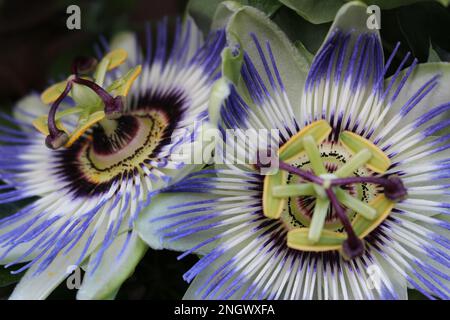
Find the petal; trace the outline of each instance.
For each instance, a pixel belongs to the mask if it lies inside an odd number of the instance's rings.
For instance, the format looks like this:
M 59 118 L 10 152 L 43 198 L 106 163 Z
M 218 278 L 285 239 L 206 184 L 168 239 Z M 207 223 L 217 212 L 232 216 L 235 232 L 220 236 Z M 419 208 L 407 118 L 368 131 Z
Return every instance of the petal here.
M 231 17 L 237 12 L 243 9 L 244 7 L 242 4 L 235 1 L 220 1 L 220 3 L 215 7 L 215 11 L 212 17 L 211 26 L 211 30 L 225 29 Z
M 370 123 L 371 115 L 376 113 L 376 108 L 379 104 L 382 88 L 384 74 L 382 45 L 378 31 L 369 29 L 366 24 L 367 18 L 366 5 L 359 2 L 352 2 L 343 6 L 339 11 L 322 46 L 316 55 L 308 74 L 302 99 L 301 125 L 323 118 L 327 119 L 334 128 L 338 131 L 344 127 L 359 133 L 367 130 L 366 126 Z
M 408 288 L 406 279 L 385 260 L 382 255 L 377 254 L 379 253 L 374 253 L 374 255 L 377 259 L 379 265 L 381 269 L 385 272 L 386 276 L 392 287 L 392 291 L 391 295 L 395 294 L 397 300 L 408 300 L 407 290 Z
M 31 124 L 33 120 L 42 115 L 48 114 L 49 110 L 49 106 L 44 104 L 41 100 L 38 94 L 31 94 L 26 96 L 17 102 L 13 112 L 16 119 L 25 122 L 23 123 Z
M 173 211 L 173 207 L 179 207 L 183 204 L 196 202 L 200 203 L 210 201 L 214 197 L 206 194 L 193 194 L 181 192 L 179 193 L 174 193 L 158 194 L 153 198 L 151 203 L 142 213 L 136 222 L 136 229 L 139 235 L 148 245 L 154 249 L 168 249 L 176 251 L 186 251 L 196 246 L 203 241 L 214 235 L 214 231 L 207 232 L 207 231 L 184 238 L 174 240 L 168 239 L 164 239 L 160 229 L 175 222 L 181 221 L 183 217 L 179 215 L 169 218 Z M 210 246 L 200 247 L 195 253 L 200 254 L 204 254 L 210 251 Z
M 175 143 L 176 146 L 173 148 L 169 157 L 169 161 L 181 164 L 180 167 L 172 170 L 166 169 L 162 169 L 165 175 L 171 177 L 171 182 L 172 184 L 182 179 L 187 175 L 200 169 L 206 164 L 210 163 L 214 146 L 212 145 L 210 131 L 213 128 L 209 121 L 204 120 L 200 122 L 194 123 L 193 127 L 180 128 L 178 138 L 176 133 L 172 134 L 172 139 Z M 185 142 L 178 144 L 174 141 L 187 138 Z M 194 138 L 192 141 L 190 137 Z
M 441 220 L 424 216 L 418 221 L 411 221 L 410 213 L 402 210 L 397 210 L 381 225 L 376 234 L 371 235 L 372 249 L 380 253 L 385 261 L 403 277 L 408 282 L 408 286 L 418 290 L 432 300 L 437 297 L 441 299 L 448 299 L 450 291 L 449 286 L 449 277 L 446 271 L 449 268 L 448 255 L 448 223 Z
M 112 38 L 110 45 L 110 51 L 120 48 L 126 50 L 128 54 L 127 60 L 130 65 L 135 66 L 141 58 L 141 54 L 138 49 L 139 47 L 135 33 L 131 32 L 123 32 L 119 33 Z M 124 70 L 129 70 L 127 66 Z
M 73 268 L 82 253 L 89 238 L 89 233 L 87 233 L 66 255 L 63 249 L 46 268 L 46 269 L 41 272 L 37 272 L 40 266 L 39 262 L 43 260 L 46 256 L 43 257 L 34 264 L 25 274 L 15 288 L 9 299 L 14 300 L 39 300 L 46 299 L 50 294 L 73 270 Z M 87 257 L 90 254 L 95 246 L 93 245 L 89 247 L 86 253 Z M 94 240 L 94 244 L 99 242 Z M 102 240 L 102 237 L 97 238 Z
M 283 137 L 287 139 L 291 133 L 297 130 L 295 119 L 300 112 L 300 102 L 301 92 L 309 66 L 308 58 L 300 54 L 296 47 L 292 45 L 286 36 L 265 14 L 254 8 L 229 2 L 225 2 L 217 11 L 215 25 L 225 25 L 228 41 L 230 45 L 223 53 L 222 73 L 226 80 L 234 82 L 235 88 L 231 83 L 224 81 L 214 88 L 212 97 L 219 101 L 231 96 L 222 106 L 219 111 L 217 107 L 222 104 L 213 101 L 210 105 L 210 115 L 213 123 L 218 117 L 219 112 L 224 121 L 223 126 L 227 127 L 245 129 L 266 129 L 281 128 Z M 244 63 L 241 69 L 242 55 Z M 241 54 L 236 55 L 239 50 Z
M 275 61 L 278 62 L 278 68 L 279 74 L 283 75 L 283 81 L 289 100 L 293 103 L 300 101 L 302 87 L 305 82 L 307 71 L 309 68 L 308 58 L 301 55 L 297 49 L 289 40 L 282 30 L 277 27 L 264 13 L 252 7 L 244 6 L 230 17 L 229 21 L 226 28 L 227 33 L 227 37 L 232 47 L 238 45 L 246 52 L 255 65 L 256 70 L 262 76 L 266 83 L 269 83 L 266 74 L 266 69 L 264 64 L 261 60 L 259 51 L 253 39 L 253 33 L 259 40 L 264 48 L 267 41 L 270 44 Z
M 100 264 L 96 269 L 94 267 L 96 260 L 92 258 L 97 255 L 92 255 L 84 277 L 82 285 L 78 292 L 77 299 L 83 300 L 90 299 L 107 299 L 114 295 L 123 282 L 133 273 L 135 268 L 147 250 L 147 246 L 138 236 L 136 232 L 132 232 L 131 235 L 124 233 L 117 237 L 104 253 Z M 129 241 L 125 247 L 124 248 L 125 241 Z M 132 237 L 127 240 L 128 235 Z M 92 269 L 95 269 L 93 274 Z
M 425 63 L 417 65 L 393 104 L 386 116 L 387 121 L 393 119 L 396 115 L 401 114 L 401 121 L 403 127 L 417 119 L 434 107 L 450 102 L 450 92 L 448 89 L 448 83 L 450 83 L 450 63 L 440 62 L 442 63 Z M 403 112 L 402 109 L 404 110 L 414 93 L 418 92 L 421 87 L 431 79 L 438 76 L 435 87 L 407 113 Z M 435 118 L 432 123 L 447 119 L 450 114 L 447 112 Z M 394 85 L 395 87 L 401 81 L 402 77 L 408 70 L 404 70 L 398 77 Z M 386 86 L 391 81 L 392 77 L 385 80 Z
M 14 118 L 9 118 L 7 119 L 18 126 L 26 132 L 31 132 L 35 133 L 37 131 L 32 124 L 33 121 L 40 116 L 47 115 L 50 110 L 50 105 L 46 105 L 42 102 L 39 94 L 35 93 L 31 93 L 18 101 L 15 105 L 13 109 L 13 114 Z M 63 110 L 69 107 L 68 103 L 60 103 L 60 110 Z M 65 127 L 71 128 L 71 124 L 65 120 L 63 123 Z M 73 117 L 68 117 L 71 119 Z

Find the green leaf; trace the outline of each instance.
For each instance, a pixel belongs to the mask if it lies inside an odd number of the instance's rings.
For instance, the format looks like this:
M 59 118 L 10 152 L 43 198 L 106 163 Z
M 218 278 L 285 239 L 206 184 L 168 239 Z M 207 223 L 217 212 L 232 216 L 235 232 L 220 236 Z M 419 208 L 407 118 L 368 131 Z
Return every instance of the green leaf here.
M 231 46 L 240 45 L 240 49 L 244 50 L 249 56 L 263 79 L 268 83 L 266 73 L 258 52 L 250 33 L 251 32 L 255 34 L 264 50 L 267 42 L 269 42 L 275 58 L 279 72 L 282 76 L 288 97 L 294 103 L 300 101 L 302 89 L 310 66 L 309 59 L 301 54 L 279 27 L 273 22 L 262 12 L 252 7 L 244 6 L 231 16 L 226 28 L 227 36 Z M 243 85 L 238 85 L 239 89 L 246 91 Z M 294 110 L 299 109 L 297 105 L 294 105 Z M 246 94 L 242 90 L 241 94 Z
M 361 0 L 364 2 L 369 5 L 378 5 L 381 9 L 386 10 L 388 10 L 396 8 L 408 6 L 421 2 L 434 2 L 442 4 L 444 6 L 448 6 L 450 0 Z
M 340 7 L 345 3 L 343 0 L 278 0 L 283 4 L 293 10 L 299 15 L 308 21 L 317 24 L 328 22 L 332 21 Z
M 213 18 L 211 29 L 214 30 L 222 28 L 226 28 L 227 24 L 228 24 L 230 19 L 233 15 L 244 7 L 240 2 L 236 1 L 224 1 L 218 6 Z
M 422 61 L 426 61 L 426 57 L 428 56 L 428 49 L 430 40 L 428 35 L 428 31 L 426 27 L 426 20 L 427 18 L 423 16 L 423 12 L 420 7 L 414 6 L 401 8 L 397 12 L 397 20 L 399 28 L 406 40 L 408 45 L 411 49 L 413 56 L 417 58 Z
M 268 16 L 272 16 L 282 5 L 281 1 L 277 0 L 249 0 L 245 1 L 246 0 L 242 1 L 242 3 L 247 5 L 252 6 L 262 11 L 268 15 Z
M 309 63 L 310 64 L 311 64 L 314 58 L 314 55 L 306 49 L 306 48 L 301 41 L 298 40 L 294 42 L 294 44 L 295 46 L 302 55 L 305 56 L 305 57 Z
M 136 266 L 144 255 L 148 247 L 138 236 L 136 232 L 131 235 L 131 239 L 126 248 L 119 258 L 119 254 L 123 248 L 128 235 L 125 231 L 116 238 L 109 248 L 105 252 L 100 264 L 92 275 L 90 270 L 94 267 L 96 254 L 100 247 L 93 253 L 83 280 L 83 283 L 77 294 L 77 299 L 109 299 L 113 298 L 124 281 L 133 273 Z
M 445 50 L 441 48 L 437 45 L 432 46 L 439 57 L 440 59 L 440 61 L 446 62 L 450 62 L 450 52 Z
M 190 0 L 187 5 L 187 13 L 194 18 L 195 21 L 199 28 L 206 34 L 209 32 L 211 25 L 212 21 L 215 20 L 216 12 L 222 3 L 222 10 L 225 9 L 229 10 L 231 8 L 224 5 L 224 2 L 235 2 L 235 6 L 242 5 L 248 5 L 256 8 L 260 10 L 270 17 L 283 5 L 277 0 L 239 0 L 235 1 L 215 0 Z M 215 29 L 214 27 L 210 29 Z
M 209 31 L 215 12 L 219 5 L 224 0 L 190 0 L 188 3 L 186 8 L 187 12 L 195 21 L 200 30 L 205 34 Z
M 441 61 L 439 55 L 437 53 L 433 48 L 431 44 L 430 45 L 429 49 L 428 62 L 439 62 Z
M 272 20 L 281 28 L 301 53 L 303 53 L 302 46 L 310 53 L 315 54 L 322 44 L 327 34 L 331 24 L 330 23 L 316 24 L 311 23 L 297 14 L 292 10 L 286 7 L 282 7 L 277 11 Z M 310 58 L 309 53 L 304 56 L 309 60 Z
M 287 7 L 295 11 L 299 15 L 311 23 L 318 24 L 332 21 L 340 7 L 347 2 L 351 2 L 348 0 L 278 0 L 281 2 Z M 415 3 L 428 1 L 430 2 L 435 1 L 440 3 L 445 6 L 449 5 L 450 0 L 362 0 L 368 5 L 378 5 L 382 10 L 387 10 L 411 5 Z

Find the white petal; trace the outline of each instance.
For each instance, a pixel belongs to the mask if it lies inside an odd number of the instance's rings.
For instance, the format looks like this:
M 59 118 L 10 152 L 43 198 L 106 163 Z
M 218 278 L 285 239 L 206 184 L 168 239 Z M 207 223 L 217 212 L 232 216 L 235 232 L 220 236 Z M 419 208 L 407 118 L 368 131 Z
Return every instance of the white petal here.
M 141 53 L 137 51 L 138 47 L 136 36 L 136 34 L 129 32 L 121 32 L 114 36 L 111 41 L 110 48 L 112 50 L 121 48 L 127 51 L 128 55 L 127 61 L 133 66 L 137 64 L 138 58 L 140 57 Z M 128 70 L 128 67 L 124 69 L 124 70 Z
M 161 218 L 174 212 L 169 208 L 175 205 L 179 205 L 185 203 L 213 199 L 214 197 L 206 194 L 172 193 L 158 194 L 153 198 L 151 204 L 145 209 L 143 209 L 142 213 L 136 222 L 136 229 L 139 235 L 148 245 L 154 249 L 168 249 L 176 251 L 183 251 L 191 249 L 196 245 L 209 238 L 207 232 L 198 233 L 185 238 L 173 241 L 164 241 L 158 232 L 159 228 L 186 217 L 178 217 L 154 221 L 152 220 L 159 218 Z M 204 254 L 210 251 L 210 245 L 199 249 L 196 253 L 200 254 Z M 216 234 L 212 232 L 212 236 Z M 181 208 L 176 211 L 182 210 Z
M 99 265 L 91 275 L 91 273 L 96 255 L 96 252 L 91 255 L 90 261 L 83 280 L 83 283 L 77 294 L 77 299 L 85 300 L 88 299 L 107 299 L 114 295 L 123 282 L 133 273 L 135 268 L 147 250 L 146 244 L 138 237 L 136 232 L 133 232 L 125 251 L 119 256 L 127 237 L 127 233 L 124 233 L 115 239 L 111 245 L 105 252 Z
M 77 261 L 82 253 L 89 236 L 89 232 L 86 232 L 86 234 L 70 252 L 64 255 L 64 250 L 61 251 L 45 270 L 37 274 L 34 273 L 38 268 L 41 260 L 37 261 L 25 274 L 15 288 L 9 299 L 14 300 L 39 300 L 46 299 L 50 294 L 73 270 L 73 266 Z M 87 252 L 87 256 L 91 253 L 94 246 L 90 246 Z M 98 238 L 103 238 L 103 235 Z
M 394 103 L 386 117 L 386 121 L 391 120 L 394 116 L 398 114 L 402 106 L 404 106 L 414 93 L 429 80 L 435 76 L 440 75 L 437 86 L 422 99 L 401 121 L 403 127 L 410 123 L 434 107 L 436 107 L 444 103 L 450 103 L 450 90 L 448 90 L 448 85 L 450 82 L 450 63 L 440 62 L 442 63 L 425 63 L 417 65 Z M 434 122 L 441 120 L 448 119 L 449 115 L 448 113 L 444 113 L 431 121 Z M 407 70 L 403 70 L 399 75 L 395 85 L 400 81 Z M 390 82 L 391 78 L 385 80 L 386 86 Z

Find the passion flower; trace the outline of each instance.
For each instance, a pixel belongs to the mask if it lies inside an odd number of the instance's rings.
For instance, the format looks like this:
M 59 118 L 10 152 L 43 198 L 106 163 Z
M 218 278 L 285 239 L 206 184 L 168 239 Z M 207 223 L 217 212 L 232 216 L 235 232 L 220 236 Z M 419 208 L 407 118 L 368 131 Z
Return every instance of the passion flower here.
M 251 45 L 245 44 L 253 55 L 244 52 L 241 73 L 232 82 L 222 78 L 216 87 L 225 97 L 217 109 L 211 108 L 210 115 L 222 132 L 231 129 L 279 130 L 279 170 L 274 175 L 261 175 L 262 164 L 225 163 L 215 169 L 197 172 L 159 195 L 158 207 L 150 208 L 148 229 L 156 228 L 165 247 L 186 250 L 180 257 L 199 252 L 203 256 L 183 277 L 192 283 L 185 297 L 191 299 L 405 299 L 407 286 L 417 289 L 430 298 L 449 299 L 448 274 L 448 221 L 449 135 L 443 130 L 449 126 L 450 96 L 442 80 L 450 70 L 449 64 L 440 64 L 440 69 L 430 72 L 431 66 L 417 64 L 416 59 L 402 72 L 410 57 L 408 53 L 390 79 L 385 79 L 398 46 L 384 64 L 382 46 L 378 32 L 366 28 L 366 6 L 360 3 L 349 3 L 341 8 L 323 45 L 316 55 L 301 89 L 301 76 L 292 74 L 297 65 L 285 65 L 289 60 L 278 60 L 274 52 L 284 53 L 263 38 L 250 34 Z M 259 144 L 242 139 L 227 139 L 215 151 L 237 150 L 236 154 L 257 158 Z M 233 23 L 250 23 L 250 14 L 244 19 L 245 8 L 233 16 Z M 260 15 L 253 13 L 258 26 L 262 25 Z M 284 82 L 284 78 L 298 78 L 298 82 Z
M 9 203 L 30 198 L 31 203 L 12 215 L 0 220 L 0 262 L 8 267 L 26 262 L 12 273 L 18 273 L 28 269 L 12 294 L 11 299 L 45 298 L 75 267 L 82 266 L 87 270 L 77 298 L 107 298 L 114 294 L 143 255 L 147 247 L 139 238 L 134 228 L 135 221 L 144 206 L 151 205 L 152 195 L 160 188 L 180 179 L 196 167 L 183 162 L 178 155 L 183 148 L 188 148 L 198 140 L 202 127 L 193 125 L 207 119 L 207 98 L 220 61 L 220 52 L 224 42 L 224 32 L 213 33 L 205 43 L 192 21 L 188 18 L 185 24 L 177 23 L 174 40 L 169 51 L 167 20 L 162 21 L 157 27 L 156 46 L 153 51 L 150 27 L 144 44 L 145 52 L 141 53 L 135 35 L 121 36 L 121 41 L 105 46 L 98 62 L 91 58 L 77 58 L 72 67 L 72 73 L 66 80 L 52 86 L 41 94 L 41 103 L 35 95 L 22 100 L 14 110 L 15 117 L 3 116 L 11 123 L 11 127 L 1 126 L 0 165 L 0 178 L 6 183 L 0 187 L 0 203 Z

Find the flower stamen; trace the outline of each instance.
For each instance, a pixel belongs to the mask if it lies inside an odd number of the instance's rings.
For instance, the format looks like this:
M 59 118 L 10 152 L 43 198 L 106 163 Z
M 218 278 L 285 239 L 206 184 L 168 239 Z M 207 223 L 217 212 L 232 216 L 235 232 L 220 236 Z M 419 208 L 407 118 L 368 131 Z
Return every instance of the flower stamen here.
M 105 113 L 109 120 L 117 119 L 120 115 L 123 109 L 124 105 L 124 97 L 120 96 L 112 97 L 107 91 L 97 84 L 95 82 L 81 78 L 75 77 L 72 82 L 83 85 L 91 89 L 100 97 L 104 104 L 105 108 Z
M 363 239 L 383 221 L 393 208 L 393 202 L 399 201 L 407 197 L 407 192 L 400 178 L 396 176 L 383 177 L 371 176 L 352 176 L 358 169 L 365 166 L 377 173 L 385 173 L 390 165 L 390 160 L 380 149 L 371 142 L 351 132 L 345 132 L 341 134 L 342 140 L 338 141 L 354 155 L 338 169 L 329 173 L 323 159 L 319 147 L 326 137 L 325 133 L 330 133 L 329 125 L 322 120 L 306 127 L 279 149 L 279 172 L 271 176 L 266 176 L 264 182 L 263 205 L 263 212 L 268 218 L 275 219 L 281 218 L 283 209 L 287 199 L 293 197 L 315 197 L 314 208 L 311 216 L 305 227 L 295 228 L 288 232 L 288 246 L 298 250 L 311 251 L 319 251 L 340 250 L 346 259 L 352 259 L 363 254 L 365 249 Z M 351 195 L 342 187 L 357 183 L 364 184 L 373 184 L 383 187 L 383 194 L 369 203 Z M 341 232 L 328 230 L 325 224 L 331 211 L 335 214 L 346 235 L 342 236 Z M 311 171 L 293 165 L 296 156 L 301 156 L 306 153 Z M 293 183 L 284 173 L 300 177 L 299 183 Z M 354 212 L 356 216 L 351 216 L 344 207 Z
M 124 62 L 128 53 L 122 49 L 117 49 L 107 54 L 97 65 L 96 59 L 87 57 L 77 57 L 72 64 L 72 75 L 65 80 L 50 87 L 42 93 L 41 98 L 44 103 L 52 103 L 49 113 L 36 119 L 33 123 L 38 130 L 47 135 L 46 144 L 50 149 L 57 149 L 63 146 L 69 147 L 82 136 L 84 132 L 97 123 L 101 124 L 109 124 L 108 120 L 113 122 L 122 116 L 125 106 L 125 97 L 128 93 L 132 84 L 142 71 L 140 65 L 130 69 L 127 73 L 110 83 L 107 88 L 102 88 L 106 72 L 115 68 Z M 72 133 L 58 129 L 57 123 L 62 117 L 75 114 L 79 115 L 77 126 Z M 58 106 L 69 94 L 75 102 L 76 106 L 57 113 Z M 80 76 L 93 71 L 93 80 L 86 76 Z

